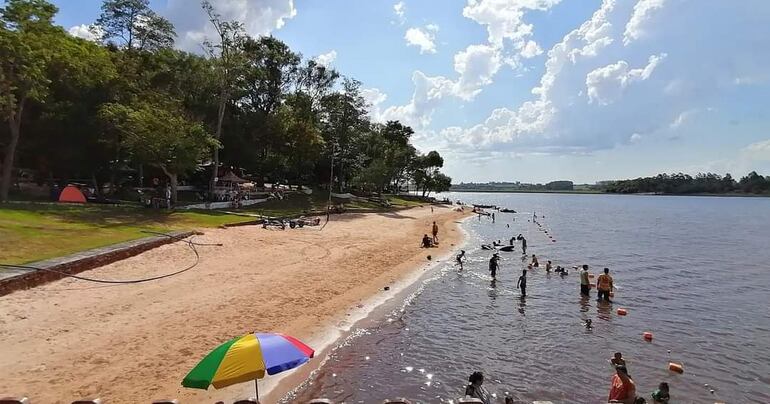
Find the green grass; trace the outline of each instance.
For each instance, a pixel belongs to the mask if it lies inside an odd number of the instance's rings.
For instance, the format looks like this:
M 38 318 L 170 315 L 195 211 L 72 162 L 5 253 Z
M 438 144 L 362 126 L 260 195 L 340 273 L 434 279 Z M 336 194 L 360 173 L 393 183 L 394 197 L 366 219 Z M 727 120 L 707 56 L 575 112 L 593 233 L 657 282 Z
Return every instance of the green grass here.
M 12 203 L 0 206 L 0 263 L 23 264 L 149 236 L 142 231 L 160 231 L 189 230 L 198 228 L 215 227 L 225 224 L 255 220 L 251 217 L 231 215 L 221 211 L 169 211 L 147 209 L 134 206 L 84 205 L 27 203 Z M 294 217 L 313 211 L 320 212 L 325 210 L 327 199 L 322 193 L 316 192 L 311 195 L 300 195 L 294 194 L 283 200 L 273 200 L 241 210 L 248 213 L 279 217 Z M 344 204 L 347 211 L 383 211 L 420 205 L 422 203 L 389 196 L 393 208 L 384 208 L 373 202 L 353 202 Z M 334 202 L 341 203 L 342 199 Z
M 69 254 L 80 251 L 149 236 L 144 230 L 158 231 L 187 230 L 196 228 L 217 226 L 227 223 L 249 220 L 249 218 L 228 215 L 221 212 L 170 212 L 144 209 L 138 207 L 126 206 L 45 204 L 14 204 L 0 205 L 0 263 L 25 263 Z

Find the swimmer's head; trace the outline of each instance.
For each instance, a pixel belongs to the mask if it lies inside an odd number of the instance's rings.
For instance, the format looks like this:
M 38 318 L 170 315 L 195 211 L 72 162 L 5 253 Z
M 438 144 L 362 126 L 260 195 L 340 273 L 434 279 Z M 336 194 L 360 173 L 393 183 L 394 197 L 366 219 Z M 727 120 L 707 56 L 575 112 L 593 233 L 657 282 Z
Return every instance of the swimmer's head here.
M 483 383 L 484 377 L 482 373 L 477 371 L 471 374 L 469 378 L 469 382 L 472 384 L 476 385 L 480 385 Z
M 617 359 L 622 359 L 622 354 L 621 352 L 617 352 L 615 353 L 614 354 L 614 358 Z

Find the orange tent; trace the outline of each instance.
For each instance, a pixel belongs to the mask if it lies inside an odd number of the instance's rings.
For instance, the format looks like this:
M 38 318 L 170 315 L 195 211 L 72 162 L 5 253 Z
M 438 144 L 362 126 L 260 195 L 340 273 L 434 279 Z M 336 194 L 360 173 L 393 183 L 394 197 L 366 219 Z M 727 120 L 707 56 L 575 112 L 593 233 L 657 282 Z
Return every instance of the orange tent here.
M 78 203 L 86 203 L 86 199 L 82 192 L 76 187 L 72 185 L 69 185 L 64 188 L 60 194 L 59 198 L 59 202 Z

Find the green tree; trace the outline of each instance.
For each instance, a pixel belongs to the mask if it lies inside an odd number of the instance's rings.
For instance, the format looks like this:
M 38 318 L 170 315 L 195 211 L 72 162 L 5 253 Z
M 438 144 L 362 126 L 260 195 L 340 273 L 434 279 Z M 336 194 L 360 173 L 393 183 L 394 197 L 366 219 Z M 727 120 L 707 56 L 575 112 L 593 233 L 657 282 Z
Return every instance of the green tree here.
M 215 61 L 215 75 L 218 86 L 218 111 L 216 120 L 214 138 L 219 142 L 222 137 L 222 129 L 227 105 L 231 99 L 245 67 L 244 48 L 244 43 L 246 39 L 242 23 L 235 21 L 224 21 L 220 15 L 216 13 L 209 0 L 203 0 L 201 4 L 208 17 L 217 35 L 216 44 L 206 40 L 204 46 L 208 53 Z M 213 149 L 213 168 L 209 186 L 209 194 L 212 195 L 217 179 L 220 161 L 220 147 Z
M 66 34 L 61 28 L 53 26 L 53 18 L 58 10 L 55 6 L 43 0 L 8 0 L 5 7 L 0 9 L 0 110 L 4 120 L 8 123 L 10 138 L 5 147 L 2 175 L 0 183 L 0 201 L 7 201 L 12 179 L 12 171 L 21 134 L 21 126 L 26 105 L 31 101 L 43 101 L 48 93 L 50 81 L 46 74 L 47 68 L 57 56 L 58 45 Z
M 153 51 L 164 48 L 169 48 L 173 46 L 175 35 L 174 26 L 165 18 L 156 14 L 149 6 L 149 0 L 105 0 L 101 7 L 102 13 L 90 30 L 106 42 L 124 46 L 128 50 Z
M 158 167 L 167 175 L 171 186 L 173 203 L 177 202 L 177 191 L 178 177 L 194 171 L 201 160 L 210 154 L 212 148 L 220 147 L 218 142 L 209 135 L 202 124 L 191 120 L 175 105 L 168 103 L 141 103 L 133 106 L 118 104 L 105 104 L 100 111 L 100 118 L 111 129 L 121 133 L 122 144 L 136 161 Z

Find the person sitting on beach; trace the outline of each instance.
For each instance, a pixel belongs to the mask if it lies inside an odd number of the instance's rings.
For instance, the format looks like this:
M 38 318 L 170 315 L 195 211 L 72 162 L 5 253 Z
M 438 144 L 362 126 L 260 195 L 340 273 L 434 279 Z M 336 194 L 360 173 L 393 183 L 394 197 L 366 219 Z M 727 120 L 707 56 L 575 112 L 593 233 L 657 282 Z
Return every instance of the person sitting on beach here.
M 461 251 L 456 257 L 456 261 L 459 265 L 461 271 L 463 268 L 463 261 L 465 257 L 465 252 L 466 251 L 462 250 Z
M 615 352 L 613 358 L 610 359 L 611 364 L 614 366 L 626 366 L 626 363 L 622 356 L 622 352 Z
M 548 260 L 545 267 L 546 272 L 551 272 L 552 267 L 552 263 L 551 260 Z
M 478 399 L 482 401 L 482 403 L 487 404 L 491 403 L 490 395 L 488 391 L 482 386 L 484 379 L 483 373 L 477 371 L 472 373 L 469 378 L 469 383 L 466 388 L 465 392 L 465 396 Z
M 539 263 L 537 258 L 535 254 L 533 254 L 532 257 L 531 265 L 536 268 L 540 267 L 539 266 Z
M 651 395 L 652 399 L 653 399 L 653 403 L 660 404 L 668 404 L 670 399 L 669 389 L 669 385 L 665 382 L 660 382 L 658 389 L 654 391 Z
M 430 237 L 426 234 L 425 233 L 423 239 L 422 237 L 422 242 L 421 244 L 422 248 L 428 248 L 432 247 L 432 241 Z
M 625 366 L 619 365 L 621 366 L 616 366 L 616 374 L 612 376 L 610 393 L 608 395 L 608 403 L 634 404 L 636 400 L 636 387 L 634 382 L 629 375 Z

